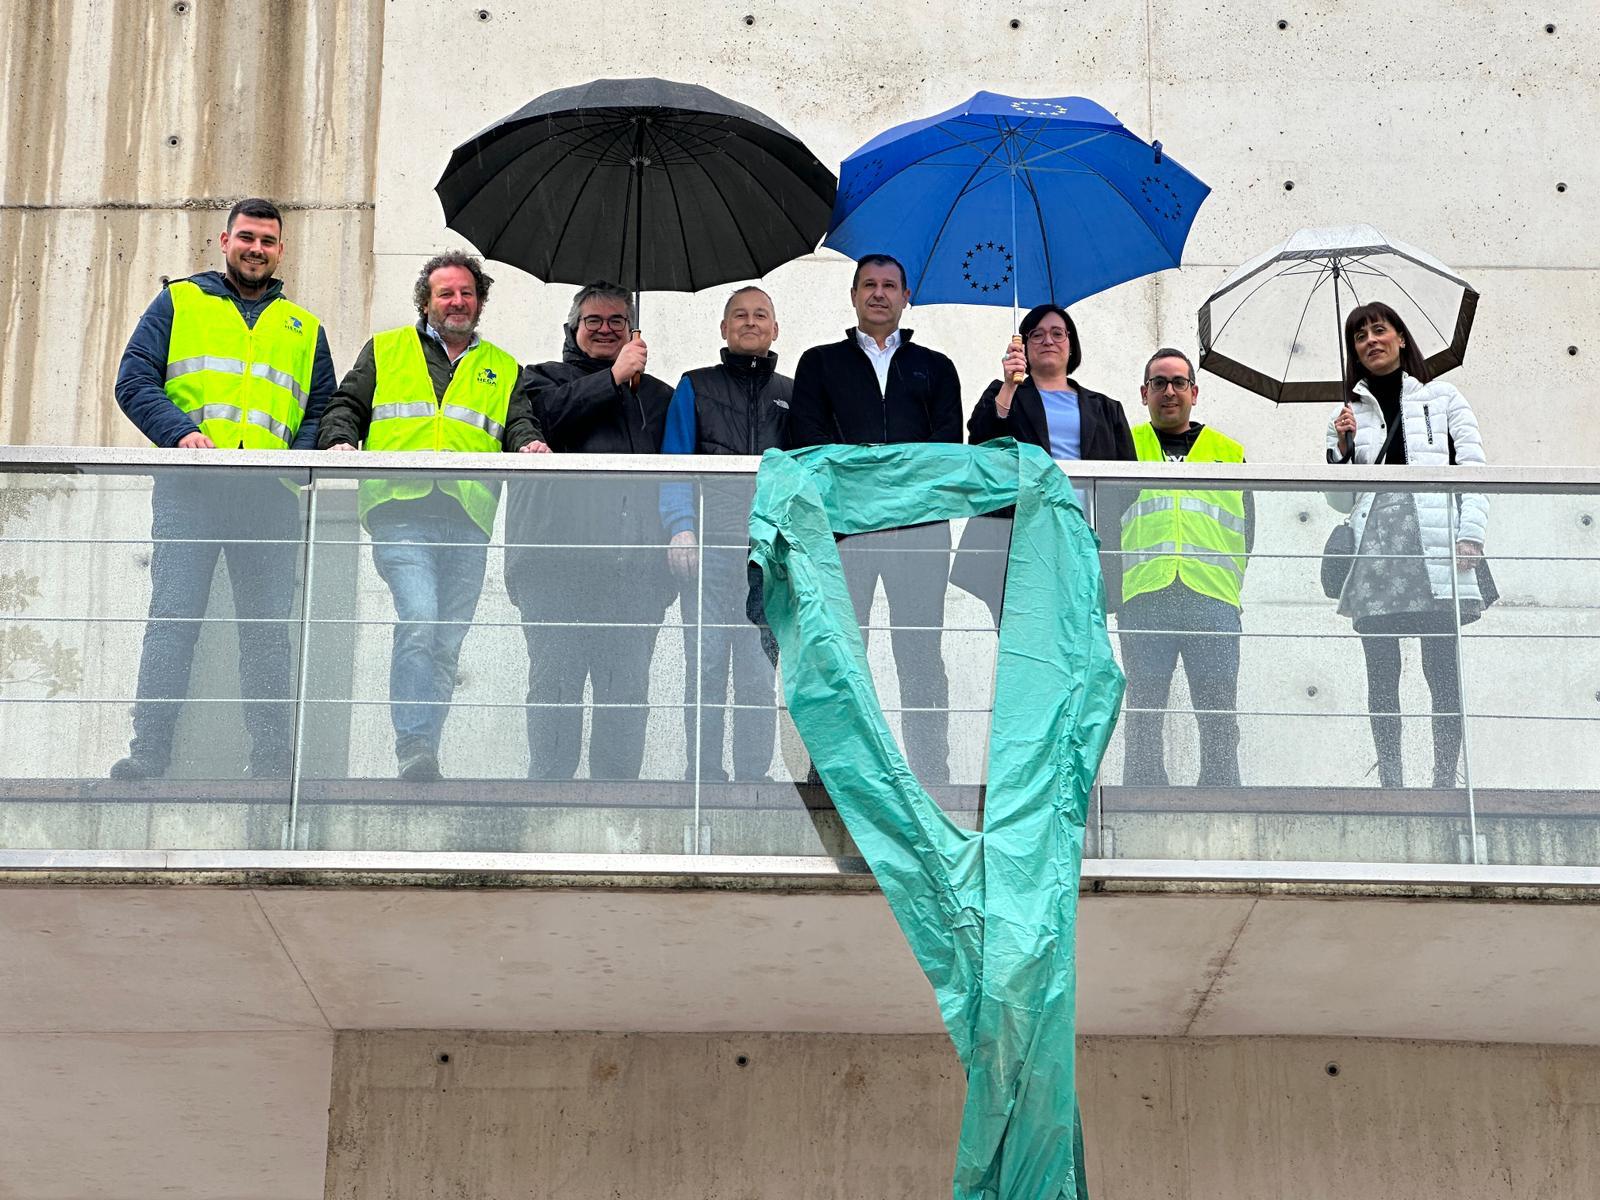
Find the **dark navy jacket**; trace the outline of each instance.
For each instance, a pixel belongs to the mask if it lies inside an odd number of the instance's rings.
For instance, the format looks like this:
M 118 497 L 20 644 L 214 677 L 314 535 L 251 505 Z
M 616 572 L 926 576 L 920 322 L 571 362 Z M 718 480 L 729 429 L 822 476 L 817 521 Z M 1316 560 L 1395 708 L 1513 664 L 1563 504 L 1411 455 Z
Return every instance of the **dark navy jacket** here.
M 164 387 L 174 308 L 169 291 L 164 287 L 137 323 L 121 359 L 114 390 L 118 405 L 141 432 L 158 447 L 175 447 L 182 438 L 199 430 L 196 422 L 170 401 Z M 318 424 L 325 405 L 338 384 L 324 327 L 319 329 L 310 388 L 310 400 L 291 448 L 315 449 Z M 281 282 L 275 279 L 257 300 L 243 300 L 220 272 L 207 270 L 188 279 L 209 295 L 226 297 L 235 303 L 249 328 L 271 302 L 282 295 Z

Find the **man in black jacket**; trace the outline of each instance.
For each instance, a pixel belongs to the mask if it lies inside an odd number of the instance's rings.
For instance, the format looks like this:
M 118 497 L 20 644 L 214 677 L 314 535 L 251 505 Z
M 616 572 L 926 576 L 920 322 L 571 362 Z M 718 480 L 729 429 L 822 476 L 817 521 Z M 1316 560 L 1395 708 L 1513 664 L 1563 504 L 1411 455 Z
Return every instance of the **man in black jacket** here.
M 584 681 L 592 684 L 594 705 L 589 756 L 590 779 L 638 779 L 646 730 L 649 669 L 659 626 L 674 592 L 665 562 L 656 480 L 620 475 L 596 478 L 525 476 L 507 486 L 506 579 L 508 594 L 521 612 L 530 661 L 527 718 L 531 779 L 572 779 L 580 761 Z M 648 347 L 632 330 L 635 315 L 629 291 L 599 282 L 578 291 L 569 314 L 562 360 L 524 368 L 534 415 L 553 453 L 658 454 L 672 389 L 647 373 Z
M 962 442 L 962 408 L 958 374 L 948 357 L 911 342 L 911 331 L 899 329 L 901 315 L 911 298 L 902 265 L 887 255 L 868 255 L 858 261 L 851 291 L 858 322 L 841 341 L 807 349 L 797 365 L 791 409 L 790 448 L 833 443 Z M 867 625 L 878 580 L 883 580 L 904 713 L 902 728 L 908 761 L 925 784 L 946 780 L 948 683 L 941 648 L 950 544 L 949 524 L 938 522 L 852 537 L 843 543 L 841 556 L 858 623 Z
M 732 475 L 661 486 L 662 527 L 670 539 L 669 562 L 679 582 L 685 633 L 685 726 L 691 779 L 698 765 L 700 779 L 726 781 L 723 765 L 724 718 L 731 660 L 735 709 L 732 757 L 736 780 L 766 781 L 775 741 L 774 677 L 756 626 L 746 623 L 748 519 L 754 484 L 750 476 Z M 777 355 L 770 350 L 779 332 L 772 300 L 762 288 L 748 286 L 731 294 L 719 329 L 726 342 L 719 364 L 690 371 L 681 378 L 668 413 L 662 453 L 759 455 L 786 442 L 793 380 L 776 372 Z M 704 680 L 703 692 L 696 693 L 696 676 Z

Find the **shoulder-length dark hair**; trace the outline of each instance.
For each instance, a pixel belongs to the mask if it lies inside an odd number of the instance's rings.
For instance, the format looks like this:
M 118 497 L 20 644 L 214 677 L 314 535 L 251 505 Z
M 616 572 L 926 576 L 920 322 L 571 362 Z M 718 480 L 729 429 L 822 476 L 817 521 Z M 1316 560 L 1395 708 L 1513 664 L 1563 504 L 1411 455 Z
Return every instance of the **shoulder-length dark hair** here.
M 1382 302 L 1371 302 L 1354 308 L 1348 315 L 1344 325 L 1345 388 L 1347 401 L 1354 402 L 1354 386 L 1369 376 L 1356 353 L 1354 342 L 1356 331 L 1377 320 L 1387 324 L 1399 334 L 1403 342 L 1400 352 L 1400 369 L 1421 383 L 1427 383 L 1430 378 L 1426 363 L 1405 323 L 1393 308 Z

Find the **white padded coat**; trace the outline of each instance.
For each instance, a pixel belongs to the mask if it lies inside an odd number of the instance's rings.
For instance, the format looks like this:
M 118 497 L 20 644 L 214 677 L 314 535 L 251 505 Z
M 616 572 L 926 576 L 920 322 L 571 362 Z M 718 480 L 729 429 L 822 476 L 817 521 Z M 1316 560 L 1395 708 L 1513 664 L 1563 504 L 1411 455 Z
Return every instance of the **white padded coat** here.
M 1480 431 L 1469 403 L 1452 384 L 1437 380 L 1424 384 L 1405 374 L 1401 392 L 1401 434 L 1408 464 L 1445 467 L 1450 461 L 1450 442 L 1454 442 L 1456 464 L 1465 468 L 1485 465 Z M 1452 581 L 1454 554 L 1450 525 L 1451 496 L 1443 492 L 1411 493 L 1416 508 L 1430 586 L 1436 599 L 1481 600 L 1474 571 L 1456 571 Z M 1352 408 L 1356 421 L 1354 463 L 1369 464 L 1375 460 L 1389 434 L 1380 406 L 1362 381 L 1356 384 Z M 1482 545 L 1485 536 L 1488 504 L 1485 494 L 1461 493 L 1454 539 Z M 1329 493 L 1329 503 L 1339 511 L 1348 512 L 1358 548 L 1374 498 L 1374 493 Z M 1339 462 L 1338 438 L 1330 418 L 1325 438 L 1330 461 Z

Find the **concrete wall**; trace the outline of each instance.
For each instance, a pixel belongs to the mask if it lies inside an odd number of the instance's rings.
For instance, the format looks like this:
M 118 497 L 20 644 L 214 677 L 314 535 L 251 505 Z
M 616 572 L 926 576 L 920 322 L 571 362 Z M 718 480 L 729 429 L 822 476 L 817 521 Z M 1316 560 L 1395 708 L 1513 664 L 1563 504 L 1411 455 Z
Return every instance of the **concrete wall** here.
M 643 1196 L 666 1200 L 919 1200 L 947 1194 L 964 1085 L 959 1065 L 945 1038 L 915 1036 L 472 1034 L 434 1032 L 342 1033 L 335 1044 L 327 1200 L 480 1196 L 574 1200 Z M 1322 1039 L 1243 1040 L 1085 1039 L 1080 1045 L 1079 1076 L 1092 1194 L 1101 1200 L 1299 1200 L 1356 1196 L 1369 1200 L 1577 1200 L 1600 1188 L 1600 1054 L 1590 1049 Z
M 283 272 L 292 294 L 326 318 L 338 366 L 347 366 L 369 330 L 408 318 L 409 282 L 421 255 L 461 240 L 445 230 L 432 187 L 452 147 L 537 93 L 597 77 L 648 73 L 706 84 L 773 114 L 831 166 L 884 127 L 942 109 L 980 88 L 1025 95 L 1083 94 L 1099 100 L 1214 187 L 1192 231 L 1183 267 L 1082 302 L 1076 314 L 1087 350 L 1081 379 L 1137 408 L 1137 372 L 1154 343 L 1193 344 L 1198 305 L 1233 267 L 1300 226 L 1367 221 L 1430 250 L 1463 272 L 1485 294 L 1461 386 L 1477 400 L 1493 461 L 1594 461 L 1600 439 L 1586 413 L 1593 356 L 1600 353 L 1600 166 L 1580 149 L 1600 113 L 1600 82 L 1588 65 L 1600 9 L 1566 2 L 1539 13 L 1501 0 L 1421 4 L 1402 16 L 1381 0 L 1324 1 L 1293 9 L 1254 0 L 1200 6 L 1180 0 L 981 1 L 958 6 L 903 0 L 876 5 L 636 5 L 626 22 L 575 20 L 568 4 L 530 0 L 260 3 L 243 0 L 5 0 L 0 103 L 0 312 L 0 439 L 14 443 L 138 442 L 112 405 L 109 386 L 122 341 L 162 277 L 216 265 L 217 204 L 249 191 L 273 194 L 293 208 Z M 847 325 L 848 268 L 829 252 L 780 268 L 768 281 L 779 305 L 785 358 Z M 1317 458 L 1322 411 L 1281 411 L 1208 380 L 1201 411 L 1246 442 L 1255 461 Z M 569 287 L 546 287 L 506 267 L 485 330 L 526 359 L 553 355 Z M 712 356 L 721 287 L 700 296 L 652 296 L 645 311 L 655 371 L 669 379 Z M 972 397 L 991 376 L 1009 328 L 1006 311 L 941 306 L 912 312 L 919 335 L 955 354 Z

